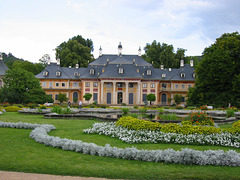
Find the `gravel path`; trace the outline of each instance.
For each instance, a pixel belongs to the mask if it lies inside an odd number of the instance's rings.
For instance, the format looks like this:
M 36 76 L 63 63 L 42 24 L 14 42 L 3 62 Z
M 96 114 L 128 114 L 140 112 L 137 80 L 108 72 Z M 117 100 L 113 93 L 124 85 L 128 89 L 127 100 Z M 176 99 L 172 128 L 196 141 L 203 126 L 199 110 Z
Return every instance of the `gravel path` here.
M 99 178 L 89 177 L 85 177 L 67 176 L 52 175 L 42 174 L 36 174 L 30 173 L 16 172 L 4 171 L 0 171 L 0 180 L 107 180 L 104 178 Z

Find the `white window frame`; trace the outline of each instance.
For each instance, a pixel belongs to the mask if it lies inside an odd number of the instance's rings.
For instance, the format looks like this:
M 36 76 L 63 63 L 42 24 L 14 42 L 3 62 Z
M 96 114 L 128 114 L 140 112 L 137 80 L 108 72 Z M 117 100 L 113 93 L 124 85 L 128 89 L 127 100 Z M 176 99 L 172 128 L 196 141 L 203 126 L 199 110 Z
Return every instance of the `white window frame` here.
M 187 88 L 186 87 L 185 84 L 182 84 L 181 87 L 183 89 Z
M 175 89 L 179 89 L 179 84 L 175 84 Z
M 149 68 L 147 71 L 147 75 L 151 75 L 151 70 Z
M 77 82 L 73 82 L 73 87 L 79 87 L 79 83 Z
M 64 82 L 63 81 L 61 85 L 63 86 L 61 87 L 66 87 L 66 83 Z
M 90 87 L 90 82 L 85 82 L 85 87 Z
M 155 83 L 151 83 L 151 88 L 155 88 Z
M 98 83 L 96 82 L 94 82 L 93 85 L 93 87 L 98 87 Z
M 55 84 L 56 87 L 59 87 L 60 85 L 59 81 L 58 83 L 57 81 Z
M 147 88 L 147 83 L 143 83 L 142 86 L 143 88 Z
M 124 71 L 122 67 L 120 67 L 119 70 L 119 74 L 123 74 Z
M 47 87 L 47 82 L 42 82 L 42 87 Z

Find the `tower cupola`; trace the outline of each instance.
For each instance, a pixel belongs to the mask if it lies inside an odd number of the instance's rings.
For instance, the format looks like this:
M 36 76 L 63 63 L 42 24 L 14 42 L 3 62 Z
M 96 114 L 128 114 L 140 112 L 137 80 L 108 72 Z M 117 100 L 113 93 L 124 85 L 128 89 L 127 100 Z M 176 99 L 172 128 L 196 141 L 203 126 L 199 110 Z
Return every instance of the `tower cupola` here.
M 99 51 L 99 56 L 102 56 L 102 50 L 101 45 Z
M 138 56 L 141 56 L 141 50 L 140 45 L 138 51 Z
M 122 47 L 121 42 L 119 42 L 118 49 L 118 55 L 121 56 L 122 54 Z

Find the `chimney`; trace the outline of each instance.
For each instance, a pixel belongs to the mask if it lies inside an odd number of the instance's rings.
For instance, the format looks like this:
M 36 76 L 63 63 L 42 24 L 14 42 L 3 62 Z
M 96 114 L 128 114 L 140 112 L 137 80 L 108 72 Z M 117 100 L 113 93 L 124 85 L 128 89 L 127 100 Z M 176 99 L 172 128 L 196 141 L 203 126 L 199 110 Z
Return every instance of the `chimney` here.
M 141 50 L 140 45 L 138 51 L 138 56 L 141 56 Z
M 118 54 L 121 58 L 122 52 L 122 47 L 121 42 L 119 42 L 118 49 Z
M 180 63 L 180 67 L 184 67 L 184 60 L 181 60 Z
M 102 56 L 102 50 L 101 45 L 99 51 L 99 56 Z
M 71 69 L 71 66 L 69 66 L 69 69 Z
M 57 65 L 60 65 L 60 58 L 57 58 Z
M 133 59 L 133 64 L 135 64 L 135 59 Z
M 109 63 L 109 59 L 107 59 L 107 65 Z
M 194 66 L 194 62 L 191 58 L 190 62 L 190 66 L 193 67 Z
M 170 73 L 172 69 L 170 67 L 169 69 Z
M 76 69 L 80 68 L 79 67 L 79 64 L 76 64 Z
M 164 68 L 164 65 L 161 65 L 161 70 L 165 69 Z

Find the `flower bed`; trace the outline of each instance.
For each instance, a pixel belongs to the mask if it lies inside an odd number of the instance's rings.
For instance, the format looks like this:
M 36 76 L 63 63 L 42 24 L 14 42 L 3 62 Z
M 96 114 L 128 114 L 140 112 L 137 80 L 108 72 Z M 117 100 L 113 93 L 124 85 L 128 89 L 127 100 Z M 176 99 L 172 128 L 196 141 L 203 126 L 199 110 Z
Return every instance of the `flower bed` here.
M 130 143 L 172 143 L 181 144 L 204 145 L 214 145 L 234 147 L 238 148 L 240 147 L 240 143 L 239 134 L 235 135 L 227 132 L 222 133 L 206 134 L 186 134 L 170 133 L 166 133 L 161 131 L 141 130 L 135 130 L 129 129 L 121 126 L 117 126 L 116 127 L 115 122 L 107 122 L 103 123 L 95 123 L 92 128 L 85 129 L 84 132 L 86 133 L 93 134 L 97 134 L 101 135 L 101 134 L 113 137 L 116 137 L 125 142 Z
M 35 129 L 30 133 L 30 137 L 36 141 L 45 145 L 63 149 L 63 150 L 67 150 L 87 154 L 95 155 L 105 157 L 111 157 L 130 160 L 146 161 L 161 162 L 183 164 L 210 165 L 235 166 L 240 166 L 240 154 L 232 150 L 225 152 L 222 150 L 212 151 L 214 150 L 199 151 L 186 148 L 180 151 L 176 151 L 172 149 L 160 150 L 139 150 L 135 148 L 128 148 L 124 149 L 115 147 L 112 147 L 106 143 L 105 147 L 99 146 L 93 143 L 85 143 L 79 140 L 69 140 L 69 139 L 50 136 L 47 133 L 56 128 L 52 125 L 29 124 L 27 123 L 8 123 L 0 121 L 0 127 L 22 128 L 27 129 Z

